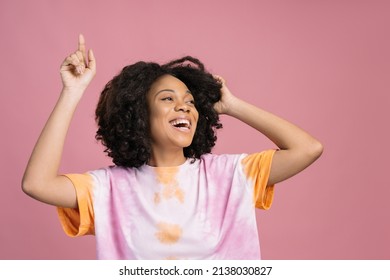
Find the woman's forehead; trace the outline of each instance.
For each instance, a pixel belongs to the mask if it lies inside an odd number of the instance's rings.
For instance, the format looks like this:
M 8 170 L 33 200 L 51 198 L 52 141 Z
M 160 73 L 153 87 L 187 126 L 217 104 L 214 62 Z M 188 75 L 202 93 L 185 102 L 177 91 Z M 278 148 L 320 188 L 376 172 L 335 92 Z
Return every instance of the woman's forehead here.
M 159 93 L 160 91 L 167 90 L 175 92 L 177 91 L 182 92 L 190 93 L 190 92 L 187 86 L 179 79 L 171 75 L 167 74 L 160 77 L 153 83 L 149 93 L 153 95 Z

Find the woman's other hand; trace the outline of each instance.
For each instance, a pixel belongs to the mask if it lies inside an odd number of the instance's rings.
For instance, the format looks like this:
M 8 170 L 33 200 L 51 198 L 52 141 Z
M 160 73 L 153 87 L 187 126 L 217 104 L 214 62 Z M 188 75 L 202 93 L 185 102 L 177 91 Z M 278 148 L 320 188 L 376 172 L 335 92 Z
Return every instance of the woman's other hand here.
M 214 78 L 222 85 L 221 90 L 221 99 L 217 102 L 214 104 L 214 108 L 217 112 L 219 114 L 228 114 L 231 107 L 234 103 L 235 97 L 227 87 L 226 82 L 222 77 L 217 75 L 213 75 Z

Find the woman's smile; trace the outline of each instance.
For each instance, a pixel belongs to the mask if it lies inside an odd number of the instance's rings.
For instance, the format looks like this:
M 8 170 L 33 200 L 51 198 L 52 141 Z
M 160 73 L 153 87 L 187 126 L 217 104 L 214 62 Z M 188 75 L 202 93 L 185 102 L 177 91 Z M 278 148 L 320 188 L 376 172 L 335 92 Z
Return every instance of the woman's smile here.
M 191 128 L 191 121 L 189 118 L 182 116 L 177 118 L 176 118 L 169 122 L 174 128 L 180 131 L 185 132 L 190 132 Z

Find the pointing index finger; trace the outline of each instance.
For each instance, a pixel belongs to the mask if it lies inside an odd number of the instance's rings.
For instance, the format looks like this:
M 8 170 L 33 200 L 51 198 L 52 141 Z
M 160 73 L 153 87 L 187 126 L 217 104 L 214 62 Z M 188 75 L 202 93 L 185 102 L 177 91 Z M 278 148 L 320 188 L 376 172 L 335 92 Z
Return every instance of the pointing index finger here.
M 87 61 L 86 57 L 86 53 L 85 40 L 83 35 L 81 33 L 79 36 L 78 49 L 82 54 L 83 59 L 84 63 Z
M 83 35 L 81 33 L 79 36 L 78 46 L 78 50 L 82 52 L 85 52 L 86 48 L 85 47 L 85 40 Z

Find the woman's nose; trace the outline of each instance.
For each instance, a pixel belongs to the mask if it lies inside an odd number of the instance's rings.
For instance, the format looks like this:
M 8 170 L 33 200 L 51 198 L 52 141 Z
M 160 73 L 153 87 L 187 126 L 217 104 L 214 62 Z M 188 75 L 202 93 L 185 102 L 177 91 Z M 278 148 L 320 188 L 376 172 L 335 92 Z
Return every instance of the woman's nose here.
M 178 101 L 175 106 L 175 111 L 179 111 L 188 112 L 190 111 L 190 107 L 183 101 Z

